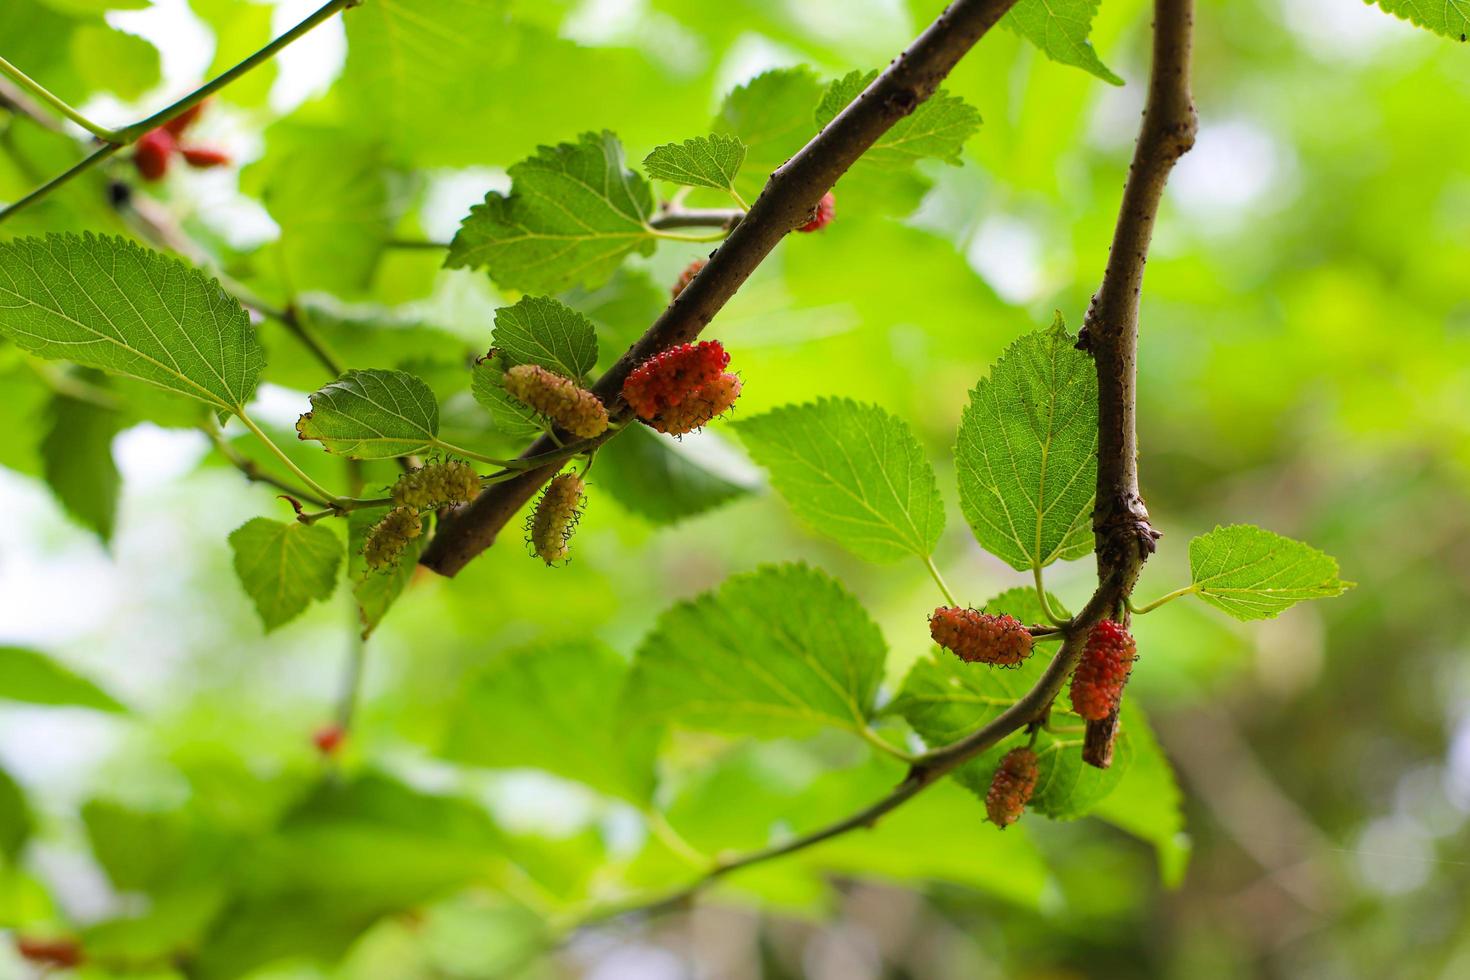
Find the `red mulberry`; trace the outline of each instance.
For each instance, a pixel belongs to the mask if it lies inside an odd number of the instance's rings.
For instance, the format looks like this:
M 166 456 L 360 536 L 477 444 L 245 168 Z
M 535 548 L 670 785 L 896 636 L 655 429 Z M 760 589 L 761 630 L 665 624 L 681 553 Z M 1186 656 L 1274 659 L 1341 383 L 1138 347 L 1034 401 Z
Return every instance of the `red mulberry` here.
M 338 751 L 346 738 L 346 732 L 339 724 L 331 723 L 318 728 L 313 734 L 312 739 L 314 745 L 323 756 L 332 756 Z
M 719 341 L 706 341 L 696 344 L 687 344 L 667 350 L 646 361 L 633 371 L 624 383 L 622 395 L 637 415 L 658 431 L 678 435 L 693 431 L 728 409 L 741 392 L 741 382 L 738 376 L 724 371 L 730 358 Z
M 160 127 L 174 137 L 179 137 L 199 119 L 208 103 L 207 99 L 190 107 Z
M 216 148 L 196 146 L 180 147 L 180 152 L 189 166 L 198 169 L 204 169 L 227 165 L 231 162 L 231 157 L 225 152 Z
M 956 607 L 939 607 L 930 617 L 931 636 L 937 644 L 953 653 L 967 663 L 977 662 L 1010 667 L 1025 661 L 1032 654 L 1033 638 L 1019 621 L 1008 615 L 989 615 L 976 610 Z
M 645 361 L 632 371 L 624 383 L 622 391 L 623 397 L 641 418 L 652 419 L 681 401 L 690 393 L 715 380 L 729 364 L 730 358 L 720 342 L 715 340 L 682 345 L 667 350 Z
M 1039 774 L 1036 754 L 1029 748 L 1021 747 L 1012 750 L 1003 757 L 994 775 L 986 796 L 985 804 L 989 820 L 1003 829 L 1019 820 L 1036 787 Z
M 402 474 L 389 492 L 396 506 L 425 510 L 434 509 L 451 504 L 466 503 L 475 497 L 480 489 L 479 476 L 469 464 L 460 460 L 450 460 L 432 464 Z
M 17 953 L 25 960 L 48 967 L 64 969 L 75 967 L 81 964 L 84 958 L 80 945 L 74 939 L 43 939 L 20 936 L 15 939 Z
M 609 420 L 606 408 L 593 393 L 582 388 L 573 381 L 537 365 L 525 364 L 513 367 L 505 372 L 503 384 L 507 392 L 539 413 L 549 418 L 567 432 L 580 438 L 591 438 L 602 434 L 608 427 Z
M 569 472 L 558 475 L 548 484 L 537 505 L 529 523 L 529 537 L 533 552 L 549 566 L 568 557 L 569 551 L 568 543 L 579 519 L 584 502 L 584 482 L 578 475 Z
M 708 260 L 704 258 L 696 258 L 684 269 L 671 289 L 671 297 L 676 299 L 695 277 L 708 264 Z
M 650 425 L 658 431 L 673 435 L 682 435 L 698 429 L 730 408 L 740 393 L 742 385 L 740 377 L 731 373 L 724 373 L 651 421 Z
M 167 130 L 161 128 L 149 131 L 139 138 L 135 146 L 133 160 L 135 166 L 144 180 L 154 182 L 161 180 L 167 173 L 171 158 L 176 148 L 175 137 Z
M 1090 632 L 1085 650 L 1072 678 L 1070 692 L 1073 709 L 1087 721 L 1103 721 L 1120 705 L 1124 688 L 1136 659 L 1136 645 L 1132 636 L 1120 625 L 1110 620 L 1102 620 Z
M 807 233 L 819 231 L 831 223 L 835 216 L 835 196 L 830 190 L 821 199 L 812 212 L 810 219 L 796 230 L 800 232 Z
M 363 554 L 366 565 L 373 570 L 385 569 L 397 563 L 408 543 L 422 533 L 422 521 L 417 511 L 411 507 L 394 507 L 371 528 L 364 544 Z

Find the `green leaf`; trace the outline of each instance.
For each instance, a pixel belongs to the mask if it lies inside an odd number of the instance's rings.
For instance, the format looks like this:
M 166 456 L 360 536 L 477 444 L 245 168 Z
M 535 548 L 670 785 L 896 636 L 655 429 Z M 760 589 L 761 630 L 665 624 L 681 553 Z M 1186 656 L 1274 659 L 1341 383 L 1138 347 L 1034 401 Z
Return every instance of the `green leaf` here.
M 738 137 L 746 148 L 745 161 L 735 188 L 747 200 L 752 200 L 758 195 L 771 173 L 805 145 L 815 133 L 813 113 L 822 98 L 822 85 L 808 68 L 768 70 L 728 93 L 711 128 L 714 132 Z
M 92 89 L 112 92 L 125 100 L 137 100 L 160 81 L 160 58 L 157 49 L 143 38 L 108 27 L 104 24 L 83 24 L 78 26 L 71 38 L 72 61 L 83 81 Z
M 543 296 L 527 296 L 512 306 L 496 310 L 492 340 L 506 368 L 526 363 L 538 365 L 567 377 L 580 381 L 596 365 L 598 350 L 595 327 L 587 317 L 552 298 Z
M 317 289 L 343 296 L 359 295 L 369 287 L 391 231 L 388 178 L 382 145 L 342 127 L 294 127 L 279 134 L 273 127 L 270 142 L 273 153 L 266 157 L 260 199 L 280 228 L 278 265 L 292 292 Z
M 1020 337 L 972 392 L 959 427 L 956 463 L 962 511 L 982 546 L 1018 570 L 1037 569 L 1059 559 L 1081 558 L 1092 550 L 1091 514 L 1095 495 L 1097 428 L 1097 385 L 1092 359 L 1074 347 L 1075 338 L 1066 331 L 1059 313 L 1050 329 Z
M 578 142 L 539 147 L 537 154 L 508 168 L 513 181 L 509 197 L 493 191 L 464 220 L 451 245 L 446 265 L 452 268 L 488 268 L 491 278 L 503 287 L 530 292 L 555 292 L 579 284 L 596 286 L 608 280 L 628 254 L 652 255 L 656 236 L 646 223 L 654 205 L 647 181 L 624 167 L 622 147 L 614 133 L 583 133 Z
M 1375 2 L 1384 11 L 1440 35 L 1463 42 L 1470 38 L 1470 0 L 1366 0 L 1366 2 Z
M 859 730 L 870 716 L 887 649 L 880 631 L 856 598 L 823 573 L 804 565 L 769 566 L 728 579 L 719 589 L 667 609 L 638 649 L 629 698 L 634 716 L 651 722 L 672 721 L 693 728 L 772 737 L 803 734 L 825 724 Z
M 594 482 L 597 489 L 608 493 L 625 509 L 655 524 L 670 524 L 708 511 L 750 493 L 751 487 L 722 475 L 699 460 L 676 440 L 660 438 L 644 426 L 633 425 L 598 450 Z M 711 433 L 701 439 L 715 439 Z
M 342 543 L 330 529 L 320 524 L 282 523 L 263 518 L 254 518 L 232 532 L 229 541 L 234 553 L 234 568 L 245 590 L 250 596 L 268 632 L 296 617 L 314 600 L 326 600 L 334 590 L 342 553 Z
M 59 394 L 52 398 L 48 413 L 48 426 L 39 446 L 46 481 L 67 512 L 106 541 L 112 536 L 121 481 L 111 450 L 113 438 L 123 427 L 122 417 L 115 409 Z
M 13 863 L 34 828 L 33 819 L 23 791 L 7 771 L 0 769 L 0 854 Z
M 99 798 L 88 801 L 80 811 L 94 857 L 116 889 L 132 892 L 162 893 L 183 881 L 213 871 L 212 865 L 220 856 L 221 839 L 191 809 L 148 810 L 136 809 L 112 800 Z
M 387 570 L 377 571 L 368 568 L 363 557 L 363 546 L 369 531 L 387 512 L 386 508 L 352 510 L 348 516 L 348 572 L 362 627 L 361 636 L 364 640 L 373 632 L 413 578 L 418 559 L 426 540 L 423 535 L 408 541 L 398 563 Z
M 746 148 L 737 136 L 714 134 L 686 140 L 681 143 L 667 143 L 656 148 L 642 161 L 649 176 L 685 186 L 705 186 L 723 190 L 733 190 L 735 180 L 745 159 Z
M 805 521 L 869 561 L 885 562 L 911 555 L 926 557 L 933 552 L 944 527 L 944 511 L 934 471 L 908 424 L 877 406 L 841 399 L 823 399 L 814 403 L 783 407 L 735 424 L 755 461 L 770 470 L 773 485 Z
M 349 371 L 310 396 L 311 410 L 299 417 L 296 428 L 300 438 L 320 441 L 327 452 L 357 459 L 387 459 L 423 452 L 436 444 L 439 425 L 439 406 L 427 383 L 407 372 L 372 369 Z
M 89 680 L 60 665 L 44 654 L 28 649 L 6 646 L 0 648 L 0 699 L 52 706 L 80 707 L 115 713 L 127 713 L 127 708 Z
M 508 393 L 503 387 L 503 378 L 507 365 L 499 354 L 493 357 L 481 357 L 473 368 L 471 389 L 474 399 L 489 412 L 492 424 L 496 430 L 516 441 L 527 441 L 541 435 L 545 430 L 539 415 L 531 408 Z
M 1133 763 L 1115 789 L 1093 810 L 1092 815 L 1104 820 L 1153 845 L 1156 851 L 1161 878 L 1167 887 L 1178 887 L 1186 870 L 1192 845 L 1185 831 L 1182 794 L 1176 782 L 1173 770 L 1142 712 L 1131 699 L 1125 699 L 1120 712 L 1120 724 L 1127 734 L 1134 756 Z
M 244 309 L 212 280 L 181 262 L 112 236 L 54 234 L 0 242 L 0 330 L 24 349 L 42 357 L 62 359 L 132 377 L 205 402 L 223 412 L 240 412 L 252 395 L 265 360 Z
M 979 111 L 959 97 L 940 89 L 879 138 L 863 156 L 860 163 L 896 170 L 905 168 L 926 157 L 939 159 L 952 165 L 960 165 L 964 144 L 982 125 Z M 824 128 L 877 77 L 878 71 L 854 71 L 831 83 L 816 110 L 816 122 Z
M 472 681 L 451 720 L 443 756 L 472 766 L 542 769 L 640 804 L 649 802 L 654 786 L 654 757 L 659 734 L 656 728 L 641 727 L 625 732 L 617 694 L 624 688 L 629 669 L 622 657 L 594 641 L 540 643 L 502 655 Z
M 1078 67 L 1113 85 L 1123 85 L 1124 81 L 1101 62 L 1087 38 L 1101 0 L 1020 0 L 1004 17 L 1001 23 L 1036 46 L 1050 59 L 1059 63 Z
M 1207 602 L 1239 620 L 1268 619 L 1304 600 L 1338 596 L 1356 584 L 1340 580 L 1337 561 L 1310 545 L 1249 525 L 1222 526 L 1191 540 L 1189 549 L 1193 591 Z
M 82 16 L 105 13 L 110 10 L 141 9 L 148 7 L 154 0 L 40 0 L 47 6 L 61 12 Z
M 271 23 L 273 8 L 253 3 L 241 3 L 236 0 L 190 0 L 190 7 L 213 31 L 215 38 L 214 56 L 203 77 L 212 78 L 235 66 L 271 41 L 274 36 Z M 221 95 L 236 105 L 257 106 L 265 102 L 278 73 L 276 61 L 271 59 L 256 66 L 243 76 L 233 81 Z

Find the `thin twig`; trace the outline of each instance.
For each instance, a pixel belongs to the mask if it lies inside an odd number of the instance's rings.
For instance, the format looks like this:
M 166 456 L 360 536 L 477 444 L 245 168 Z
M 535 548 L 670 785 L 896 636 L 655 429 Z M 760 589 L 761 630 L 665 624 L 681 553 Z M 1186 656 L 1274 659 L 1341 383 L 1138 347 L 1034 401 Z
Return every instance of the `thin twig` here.
M 712 255 L 706 269 L 689 284 L 636 343 L 592 387 L 617 422 L 629 418 L 619 392 L 632 368 L 663 349 L 695 339 L 788 232 L 806 223 L 822 196 L 876 141 L 930 96 L 964 54 L 1001 18 L 1017 0 L 956 0 L 839 115 L 774 173 L 747 214 Z M 554 475 L 557 469 L 544 466 L 485 491 L 475 502 L 442 522 L 420 561 L 440 574 L 453 575 L 492 543 L 506 522 Z M 551 447 L 550 440 L 540 439 L 523 454 L 531 457 Z
M 746 212 L 738 209 L 687 209 L 666 207 L 649 222 L 650 227 L 661 230 L 674 228 L 705 227 L 719 228 L 730 231 L 744 219 Z
M 117 134 L 112 130 L 95 123 L 51 92 L 37 81 L 31 78 L 9 61 L 0 56 L 0 72 L 35 98 L 40 100 L 58 113 L 74 122 L 104 142 L 118 142 Z
M 66 131 L 64 125 L 44 112 L 23 90 L 8 79 L 0 78 L 0 106 L 14 113 L 25 117 L 48 131 L 63 135 Z
M 43 184 L 23 197 L 0 210 L 0 222 L 34 203 L 44 198 L 53 192 L 112 156 L 122 149 L 121 145 L 108 143 L 102 146 L 66 171 Z
M 201 427 L 216 449 L 251 482 L 259 482 L 276 488 L 294 497 L 319 506 L 327 506 L 327 500 L 302 487 L 277 477 L 265 471 L 254 461 L 240 453 L 225 438 L 212 421 Z
M 1147 106 L 1120 215 L 1113 253 L 1092 310 L 1105 310 L 1111 319 L 1089 314 L 1090 346 L 1099 372 L 1116 372 L 1120 362 L 1129 366 L 1128 381 L 1099 387 L 1099 410 L 1126 438 L 1103 439 L 1099 445 L 1098 504 L 1094 517 L 1100 582 L 1084 609 L 1060 628 L 1065 640 L 1035 685 L 1010 707 L 969 735 L 916 757 L 904 779 L 887 795 L 847 818 L 773 846 L 718 862 L 689 885 L 656 898 L 595 910 L 574 923 L 575 930 L 630 914 L 652 915 L 684 907 L 695 896 L 727 874 L 818 845 L 854 830 L 868 828 L 936 781 L 1023 728 L 1044 722 L 1058 693 L 1075 666 L 1091 630 L 1101 619 L 1122 613 L 1142 564 L 1156 540 L 1137 492 L 1132 367 L 1136 358 L 1138 293 L 1154 218 L 1171 165 L 1190 145 L 1195 124 L 1189 85 L 1193 0 L 1156 0 L 1154 56 Z M 1121 523 L 1104 501 L 1137 501 Z M 1131 247 L 1126 254 L 1120 253 L 1119 242 Z

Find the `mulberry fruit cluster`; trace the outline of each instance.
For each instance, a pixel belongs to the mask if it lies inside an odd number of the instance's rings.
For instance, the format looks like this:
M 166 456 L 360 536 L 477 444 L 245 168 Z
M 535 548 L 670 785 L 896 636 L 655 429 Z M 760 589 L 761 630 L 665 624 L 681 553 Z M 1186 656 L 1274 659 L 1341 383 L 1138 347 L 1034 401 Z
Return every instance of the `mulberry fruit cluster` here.
M 410 541 L 420 536 L 422 532 L 422 521 L 417 510 L 411 507 L 394 507 L 369 530 L 362 553 L 366 564 L 372 570 L 382 570 L 395 565 Z
M 1070 693 L 1073 709 L 1087 721 L 1103 721 L 1120 705 L 1124 688 L 1136 659 L 1136 644 L 1131 634 L 1115 621 L 1103 620 L 1096 625 L 1089 634 L 1086 646 L 1072 679 Z
M 591 438 L 602 434 L 608 428 L 609 420 L 605 406 L 593 393 L 580 387 L 572 380 L 534 364 L 523 364 L 511 368 L 505 372 L 503 383 L 507 392 L 569 433 L 579 438 Z
M 1026 660 L 1032 653 L 1033 638 L 1022 623 L 1008 615 L 989 615 L 976 610 L 957 607 L 939 607 L 930 616 L 930 632 L 934 641 L 968 663 L 983 663 L 1001 666 L 1015 666 Z
M 412 508 L 420 511 L 435 509 L 452 504 L 465 503 L 473 499 L 480 490 L 479 476 L 470 464 L 460 460 L 450 460 L 431 464 L 402 474 L 392 488 L 390 494 L 396 506 Z
M 835 217 L 835 195 L 829 191 L 821 199 L 813 210 L 810 218 L 806 223 L 797 228 L 798 232 L 807 233 L 819 231 L 826 227 Z
M 1003 757 L 993 777 L 986 795 L 985 804 L 989 820 L 1001 828 L 1014 824 L 1021 816 L 1035 790 L 1039 775 L 1037 757 L 1030 748 L 1021 747 L 1012 750 Z
M 584 482 L 578 475 L 569 472 L 558 475 L 547 485 L 529 521 L 528 536 L 533 553 L 549 566 L 567 558 L 569 553 L 569 542 L 580 516 L 584 501 Z
M 719 341 L 705 341 L 697 344 L 685 344 L 665 351 L 644 362 L 629 375 L 622 389 L 622 395 L 638 416 L 658 431 L 673 435 L 681 435 L 699 428 L 731 407 L 741 391 L 741 380 L 737 375 L 724 371 L 731 359 Z
M 209 168 L 228 164 L 231 158 L 223 151 L 215 148 L 193 145 L 184 145 L 180 142 L 185 132 L 198 119 L 204 108 L 204 103 L 199 103 L 163 125 L 144 134 L 135 144 L 133 161 L 140 175 L 146 180 L 152 182 L 160 180 L 165 176 L 175 155 L 181 156 L 188 165 L 195 168 Z
M 704 258 L 697 258 L 690 262 L 682 272 L 671 289 L 671 298 L 677 298 L 690 283 L 704 268 L 708 264 L 708 260 Z

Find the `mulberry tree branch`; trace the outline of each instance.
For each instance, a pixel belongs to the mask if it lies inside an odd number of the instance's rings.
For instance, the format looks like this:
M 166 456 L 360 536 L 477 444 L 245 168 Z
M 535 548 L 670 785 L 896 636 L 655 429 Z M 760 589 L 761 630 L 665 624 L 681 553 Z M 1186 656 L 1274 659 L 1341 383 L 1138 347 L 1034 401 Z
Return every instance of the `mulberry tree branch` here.
M 1016 0 L 955 0 L 890 66 L 812 140 L 774 172 L 748 213 L 713 254 L 708 264 L 643 335 L 592 387 L 617 421 L 630 417 L 620 395 L 622 383 L 635 366 L 661 350 L 695 339 L 785 235 L 806 222 L 824 193 L 885 133 L 931 95 L 963 55 L 1006 13 Z M 494 542 L 500 530 L 558 469 L 549 465 L 487 489 L 476 501 L 442 522 L 420 561 L 434 571 L 451 577 Z M 528 456 L 548 451 L 554 444 L 541 438 L 526 451 Z
M 1094 515 L 1099 581 L 1092 597 L 1078 614 L 1061 626 L 1063 644 L 1033 688 L 998 716 L 961 739 L 916 757 L 902 781 L 890 793 L 849 817 L 773 846 L 716 862 L 699 879 L 658 898 L 599 909 L 572 924 L 573 930 L 632 914 L 652 915 L 678 909 L 727 874 L 812 847 L 854 830 L 869 827 L 943 777 L 1019 730 L 1042 723 L 1081 655 L 1091 629 L 1103 619 L 1123 615 L 1135 580 L 1156 541 L 1138 490 L 1134 390 L 1140 289 L 1155 217 L 1172 165 L 1191 147 L 1197 125 L 1189 85 L 1194 0 L 1155 0 L 1153 60 L 1146 107 L 1103 280 L 1090 308 L 1081 345 L 1092 351 L 1099 377 L 1099 413 L 1104 428 L 1100 441 L 1096 507 Z

